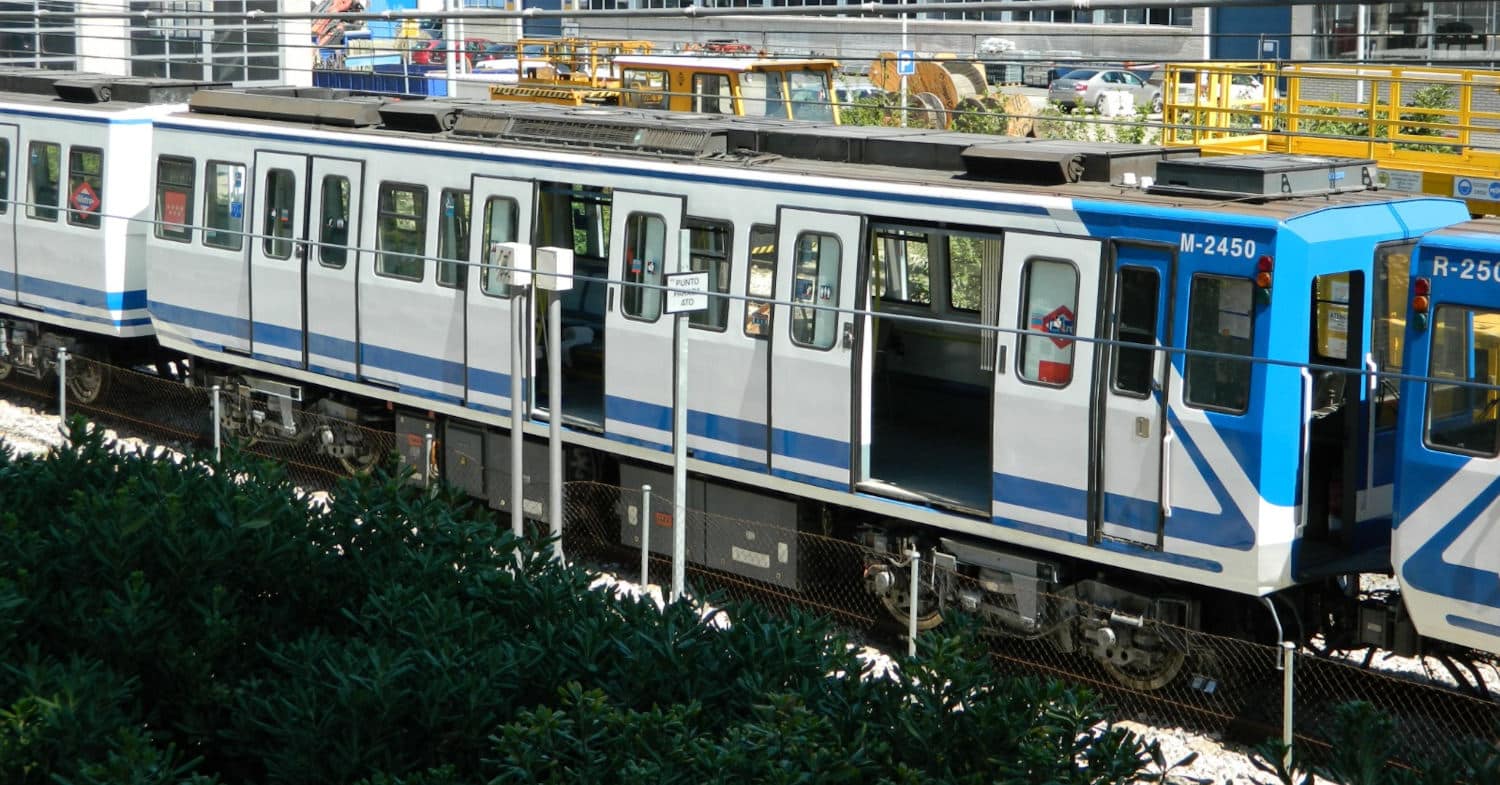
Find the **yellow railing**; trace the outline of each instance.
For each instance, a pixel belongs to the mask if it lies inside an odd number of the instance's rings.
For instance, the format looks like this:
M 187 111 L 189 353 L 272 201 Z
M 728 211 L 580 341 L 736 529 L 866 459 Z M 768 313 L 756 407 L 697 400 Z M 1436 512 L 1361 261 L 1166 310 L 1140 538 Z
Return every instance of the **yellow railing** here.
M 1165 143 L 1202 148 L 1206 156 L 1274 152 L 1374 159 L 1382 169 L 1384 184 L 1396 190 L 1464 198 L 1475 215 L 1500 215 L 1500 71 L 1435 67 L 1329 64 L 1225 63 L 1180 63 L 1167 66 L 1164 82 Z

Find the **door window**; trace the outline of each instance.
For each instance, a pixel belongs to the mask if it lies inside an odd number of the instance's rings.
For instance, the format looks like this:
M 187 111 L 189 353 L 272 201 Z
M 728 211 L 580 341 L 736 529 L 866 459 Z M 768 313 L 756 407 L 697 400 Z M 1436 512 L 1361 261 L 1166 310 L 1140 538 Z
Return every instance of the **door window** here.
M 1154 268 L 1134 267 L 1122 267 L 1117 276 L 1116 339 L 1122 343 L 1115 348 L 1113 388 L 1116 393 L 1145 399 L 1151 395 L 1155 367 L 1159 300 L 1159 274 Z
M 266 196 L 263 231 L 263 251 L 266 256 L 275 259 L 287 259 L 291 256 L 296 190 L 296 176 L 288 169 L 273 169 L 266 174 Z
M 487 263 L 484 268 L 482 279 L 482 291 L 489 296 L 510 297 L 509 271 L 497 267 L 496 248 L 500 243 L 515 242 L 517 237 L 518 206 L 515 200 L 502 197 L 491 197 L 486 200 L 482 241 Z
M 633 212 L 628 218 L 625 237 L 626 245 L 624 265 L 623 310 L 627 317 L 647 321 L 655 321 L 660 317 L 662 292 L 663 272 L 666 237 L 666 224 L 660 216 Z
M 1029 332 L 1046 335 L 1028 335 L 1021 341 L 1020 374 L 1024 381 L 1063 388 L 1070 383 L 1073 369 L 1074 343 L 1070 338 L 1076 334 L 1078 272 L 1072 264 L 1064 261 L 1035 258 L 1027 260 L 1023 275 L 1024 328 Z
M 830 349 L 834 345 L 838 314 L 834 308 L 838 305 L 841 243 L 836 236 L 820 233 L 806 232 L 799 235 L 795 249 L 791 317 L 791 339 L 794 344 L 816 349 Z
M 427 191 L 425 187 L 395 183 L 382 183 L 379 189 L 376 273 L 383 275 L 418 281 L 423 280 L 426 246 L 426 205 Z
M 747 297 L 744 329 L 746 336 L 761 339 L 769 338 L 772 324 L 772 309 L 770 301 L 774 294 L 776 259 L 777 229 L 774 225 L 756 224 L 751 227 L 749 238 L 749 252 L 747 270 Z M 765 298 L 758 301 L 751 298 Z
M 931 304 L 931 268 L 927 233 L 899 230 L 879 230 L 874 233 L 872 242 L 875 294 L 880 300 L 926 306 Z
M 8 139 L 0 138 L 0 215 L 7 213 L 10 205 L 10 195 L 9 182 L 11 149 Z
M 243 247 L 244 221 L 245 165 L 211 161 L 206 164 L 204 218 L 204 245 L 238 251 Z
M 347 260 L 352 195 L 350 182 L 347 177 L 336 175 L 324 175 L 321 187 L 321 204 L 320 208 L 321 224 L 319 234 L 320 251 L 319 256 L 320 264 L 335 269 L 343 268 Z
M 730 115 L 734 114 L 729 78 L 722 74 L 696 73 L 693 77 L 693 111 L 701 113 L 723 114 Z
M 442 193 L 438 255 L 437 283 L 442 286 L 462 289 L 465 285 L 469 247 L 470 221 L 470 192 L 446 188 Z

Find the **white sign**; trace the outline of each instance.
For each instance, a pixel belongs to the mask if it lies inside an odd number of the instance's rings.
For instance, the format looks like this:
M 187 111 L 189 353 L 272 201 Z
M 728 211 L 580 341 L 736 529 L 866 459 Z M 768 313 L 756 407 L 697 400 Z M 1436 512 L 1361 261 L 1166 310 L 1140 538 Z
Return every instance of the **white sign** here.
M 915 61 L 915 50 L 901 50 L 897 52 L 896 71 L 898 75 L 907 76 L 916 74 Z
M 666 278 L 667 294 L 666 313 L 671 314 L 706 310 L 708 303 L 708 271 L 667 274 Z
M 1409 193 L 1423 193 L 1423 174 L 1419 172 L 1385 169 L 1380 169 L 1377 176 L 1382 187 L 1397 191 Z
M 530 286 L 531 280 L 532 250 L 530 244 L 491 242 L 488 251 L 488 262 L 491 268 L 500 268 L 492 271 L 497 282 L 504 285 L 521 287 Z M 491 281 L 487 278 L 486 285 Z
M 1453 195 L 1457 197 L 1469 200 L 1500 201 L 1500 180 L 1463 177 L 1455 177 Z
M 534 250 L 535 284 L 539 289 L 551 291 L 567 291 L 573 289 L 574 253 L 572 249 L 549 247 L 541 247 Z

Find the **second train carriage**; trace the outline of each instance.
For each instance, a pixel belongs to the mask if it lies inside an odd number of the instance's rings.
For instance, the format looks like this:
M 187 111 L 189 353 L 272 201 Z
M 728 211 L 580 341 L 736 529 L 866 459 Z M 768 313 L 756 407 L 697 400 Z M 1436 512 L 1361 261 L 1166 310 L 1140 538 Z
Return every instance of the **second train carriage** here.
M 1417 236 L 1468 217 L 1455 200 L 1394 198 L 1362 187 L 1375 176 L 1370 163 L 1299 159 L 1176 161 L 1159 149 L 1086 147 L 881 129 L 833 129 L 641 113 L 489 106 L 391 104 L 238 92 L 199 94 L 193 111 L 159 123 L 154 145 L 158 190 L 188 204 L 190 220 L 161 220 L 149 241 L 151 314 L 163 344 L 199 357 L 259 394 L 351 410 L 362 397 L 395 402 L 400 433 L 431 431 L 466 456 L 448 475 L 497 507 L 506 504 L 510 308 L 530 308 L 487 263 L 494 242 L 573 249 L 580 278 L 564 299 L 563 418 L 578 470 L 668 489 L 673 331 L 657 288 L 679 261 L 709 272 L 714 305 L 692 319 L 688 405 L 693 505 L 714 513 L 833 527 L 887 554 L 867 570 L 869 585 L 895 607 L 904 602 L 904 547 L 920 546 L 1008 599 L 1007 607 L 936 593 L 927 610 L 964 600 L 1015 632 L 1035 631 L 1040 593 L 1072 593 L 1117 613 L 1078 621 L 1066 631 L 1123 679 L 1148 686 L 1173 676 L 1183 660 L 1165 641 L 1134 634 L 1141 617 L 1237 630 L 1260 596 L 1282 596 L 1292 635 L 1353 635 L 1337 579 L 1388 565 L 1394 397 L 1339 372 L 1389 363 L 1389 333 L 1367 327 L 1405 298 L 1399 273 Z M 750 525 L 739 531 L 689 529 L 690 557 L 753 578 L 795 587 L 814 577 L 799 572 L 795 536 Z M 527 410 L 533 422 L 549 415 L 538 323 L 529 318 Z M 1165 182 L 1155 190 L 1122 185 L 1126 174 Z M 273 415 L 245 427 L 295 427 Z M 1077 168 L 1103 181 L 1065 183 Z
M 190 93 L 210 83 L 181 80 L 126 78 L 84 73 L 16 70 L 0 72 L 0 266 L 0 379 L 17 372 L 37 377 L 53 373 L 56 349 L 64 348 L 98 358 L 113 350 L 121 361 L 150 354 L 156 345 L 149 340 L 152 330 L 146 310 L 144 238 L 150 230 L 143 220 L 152 213 L 151 159 L 141 153 L 151 148 L 152 119 L 183 108 Z M 94 365 L 73 374 L 72 392 L 85 401 L 99 395 L 104 382 Z

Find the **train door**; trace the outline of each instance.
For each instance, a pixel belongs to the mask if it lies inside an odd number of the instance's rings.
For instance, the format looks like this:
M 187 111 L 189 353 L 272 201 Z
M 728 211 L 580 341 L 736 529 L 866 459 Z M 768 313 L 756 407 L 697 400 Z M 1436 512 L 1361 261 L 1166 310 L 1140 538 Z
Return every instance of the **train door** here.
M 472 185 L 474 217 L 478 230 L 470 232 L 471 249 L 468 258 L 479 262 L 468 269 L 466 313 L 466 352 L 468 365 L 466 403 L 474 408 L 508 415 L 512 405 L 510 380 L 512 365 L 510 349 L 514 310 L 520 309 L 523 316 L 528 313 L 525 302 L 514 297 L 505 272 L 496 266 L 500 261 L 494 246 L 507 242 L 530 244 L 534 189 L 532 182 L 488 177 L 475 177 Z
M 1176 252 L 1171 246 L 1116 242 L 1113 249 L 1112 293 L 1107 335 L 1118 343 L 1102 348 L 1104 377 L 1099 380 L 1102 409 L 1099 433 L 1101 462 L 1096 463 L 1099 521 L 1093 540 L 1103 537 L 1158 548 L 1162 545 L 1163 515 L 1170 515 L 1169 499 L 1162 498 L 1163 448 L 1170 436 L 1166 416 L 1169 357 L 1158 348 L 1170 345 L 1171 285 Z
M 13 304 L 17 302 L 18 285 L 15 242 L 17 211 L 12 200 L 12 174 L 16 168 L 15 152 L 18 144 L 18 127 L 13 125 L 0 125 L 0 303 Z
M 1095 336 L 1101 242 L 1093 240 L 1016 232 L 1006 234 L 1000 291 L 1017 294 L 1003 298 L 1000 324 L 1024 332 L 1002 336 L 996 370 L 993 458 L 994 474 L 994 517 L 1082 540 L 1089 533 L 1092 449 L 1091 430 L 1095 344 L 1071 339 Z
M 612 438 L 670 451 L 673 396 L 673 317 L 665 313 L 665 293 L 661 290 L 666 272 L 679 270 L 680 231 L 683 225 L 684 203 L 683 197 L 616 190 L 614 195 L 609 276 L 618 288 L 613 307 L 606 310 L 605 327 L 611 349 L 605 356 L 605 433 Z M 703 357 L 704 369 L 712 362 L 712 357 Z M 564 354 L 565 375 L 569 358 Z
M 306 260 L 308 156 L 260 151 L 256 153 L 252 179 L 254 184 L 249 224 L 250 266 L 251 351 L 254 358 L 294 367 L 305 367 L 305 354 L 303 266 Z
M 865 440 L 857 454 L 868 456 L 869 408 L 854 401 L 869 385 L 854 385 L 854 368 L 869 369 L 868 362 L 856 366 L 854 317 L 846 311 L 854 308 L 858 262 L 864 222 L 861 216 L 785 208 L 779 214 L 778 263 L 771 350 L 771 468 L 775 475 L 826 487 L 848 489 L 857 478 L 851 474 L 854 438 Z M 860 428 L 853 427 L 856 413 L 864 420 Z
M 362 189 L 362 162 L 341 159 L 313 158 L 310 182 L 311 196 L 309 224 L 310 256 L 302 261 L 305 268 L 306 298 L 307 361 L 312 370 L 349 379 L 358 379 L 357 326 L 357 288 L 359 223 Z

